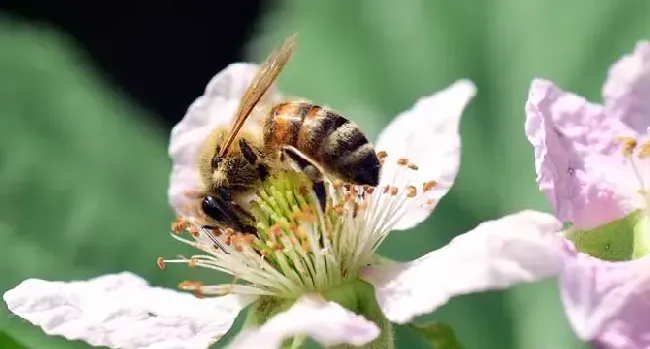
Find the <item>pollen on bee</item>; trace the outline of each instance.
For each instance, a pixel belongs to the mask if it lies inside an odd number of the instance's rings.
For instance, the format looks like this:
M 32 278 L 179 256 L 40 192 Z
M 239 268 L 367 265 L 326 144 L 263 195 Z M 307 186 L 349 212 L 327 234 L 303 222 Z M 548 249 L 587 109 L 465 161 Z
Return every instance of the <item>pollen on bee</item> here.
M 417 164 L 411 162 L 411 163 L 408 164 L 407 167 L 412 170 L 417 170 L 420 168 L 417 165 Z
M 408 186 L 406 187 L 407 193 L 407 197 L 412 198 L 416 196 L 417 194 L 417 189 L 413 186 Z
M 390 195 L 394 196 L 397 195 L 398 191 L 398 188 L 394 186 L 390 188 Z
M 406 166 L 409 162 L 409 160 L 405 158 L 401 158 L 397 160 L 397 164 L 400 166 Z
M 433 180 L 429 181 L 428 181 L 424 183 L 423 184 L 423 191 L 426 192 L 431 190 L 437 186 L 437 182 Z
M 157 265 L 160 270 L 164 270 L 165 268 L 165 262 L 163 258 L 164 257 L 158 257 L 157 260 Z
M 631 137 L 619 137 L 618 140 L 621 144 L 621 151 L 623 156 L 626 157 L 632 156 L 636 147 L 637 147 L 638 142 L 635 138 Z

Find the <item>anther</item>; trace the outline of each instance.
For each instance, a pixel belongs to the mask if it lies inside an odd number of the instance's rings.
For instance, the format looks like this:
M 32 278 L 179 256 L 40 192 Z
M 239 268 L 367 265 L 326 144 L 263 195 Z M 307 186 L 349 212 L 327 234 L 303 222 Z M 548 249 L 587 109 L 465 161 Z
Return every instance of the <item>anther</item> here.
M 410 169 L 413 170 L 417 170 L 420 168 L 414 163 L 410 163 L 406 166 Z
M 407 197 L 412 198 L 416 196 L 417 194 L 417 189 L 413 186 L 408 186 L 406 187 L 407 193 Z
M 636 148 L 638 143 L 636 139 L 632 137 L 621 137 L 617 140 L 621 143 L 621 150 L 624 157 L 628 157 L 632 155 L 634 153 L 634 149 Z
M 382 192 L 385 194 L 388 193 L 388 192 L 390 188 L 390 187 L 391 186 L 387 185 L 382 188 Z
M 158 257 L 157 260 L 157 265 L 160 270 L 164 270 L 165 268 L 165 262 L 163 258 L 162 257 Z
M 390 188 L 390 195 L 394 196 L 397 195 L 398 191 L 398 188 L 394 186 Z
M 188 266 L 194 268 L 192 267 L 196 267 L 198 263 L 198 259 L 194 258 L 190 258 L 188 264 Z
M 437 182 L 433 180 L 431 181 L 430 181 L 423 183 L 423 191 L 425 192 L 430 190 L 437 186 Z
M 178 217 L 176 221 L 174 221 L 171 225 L 171 229 L 173 233 L 179 234 L 185 231 L 189 226 L 190 225 L 188 221 L 181 217 Z
M 640 144 L 642 145 L 639 148 L 637 155 L 640 159 L 644 159 L 650 157 L 650 141 Z
M 365 192 L 368 194 L 372 194 L 373 193 L 375 188 L 370 186 L 368 186 L 365 188 Z
M 397 160 L 397 164 L 400 166 L 406 166 L 408 163 L 409 162 L 408 159 L 404 158 L 401 158 Z
M 387 152 L 385 151 L 379 151 L 378 153 L 377 151 L 377 156 L 379 160 L 382 160 L 386 158 L 387 156 Z

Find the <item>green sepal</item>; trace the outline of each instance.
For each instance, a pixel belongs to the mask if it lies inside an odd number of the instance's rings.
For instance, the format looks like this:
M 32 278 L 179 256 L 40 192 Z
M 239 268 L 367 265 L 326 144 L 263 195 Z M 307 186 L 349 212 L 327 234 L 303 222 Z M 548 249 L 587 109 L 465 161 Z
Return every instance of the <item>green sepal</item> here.
M 423 324 L 410 323 L 409 326 L 412 329 L 429 344 L 436 349 L 462 349 L 463 347 L 461 343 L 457 338 L 451 326 L 447 324 L 438 322 L 431 322 Z
M 647 222 L 647 218 L 642 210 L 637 210 L 623 218 L 606 224 L 590 230 L 581 230 L 573 227 L 566 231 L 564 236 L 573 242 L 576 248 L 580 251 L 601 259 L 611 261 L 625 261 L 637 258 L 639 253 L 643 250 L 648 250 L 636 246 L 641 239 L 637 237 L 641 235 L 637 230 L 646 230 Z

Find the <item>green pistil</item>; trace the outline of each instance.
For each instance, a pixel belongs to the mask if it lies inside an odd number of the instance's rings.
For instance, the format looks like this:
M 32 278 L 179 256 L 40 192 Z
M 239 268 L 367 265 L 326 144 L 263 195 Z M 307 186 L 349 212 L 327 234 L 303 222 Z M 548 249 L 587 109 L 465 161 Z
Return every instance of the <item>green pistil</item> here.
M 299 173 L 291 171 L 281 171 L 274 174 L 263 183 L 251 205 L 250 211 L 255 220 L 255 225 L 258 232 L 258 238 L 252 241 L 250 245 L 253 249 L 262 255 L 271 266 L 291 279 L 298 280 L 309 288 L 316 288 L 317 273 L 327 273 L 326 264 L 318 261 L 319 256 L 313 256 L 312 247 L 317 246 L 318 251 L 330 245 L 324 231 L 319 217 L 324 217 L 327 227 L 336 227 L 339 217 L 330 211 L 322 212 L 312 188 L 312 182 L 305 176 Z

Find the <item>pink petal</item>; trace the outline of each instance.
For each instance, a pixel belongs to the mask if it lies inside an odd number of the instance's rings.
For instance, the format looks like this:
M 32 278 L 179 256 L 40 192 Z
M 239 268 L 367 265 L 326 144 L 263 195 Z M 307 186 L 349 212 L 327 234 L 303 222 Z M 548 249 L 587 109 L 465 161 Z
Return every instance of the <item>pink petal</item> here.
M 603 94 L 608 115 L 620 121 L 636 131 L 640 134 L 645 134 L 648 126 L 650 126 L 650 81 L 650 42 L 645 41 L 637 43 L 634 53 L 625 56 L 610 68 L 608 79 L 603 88 Z
M 593 344 L 600 349 L 650 349 L 650 257 L 628 262 L 606 262 L 583 254 L 568 261 L 561 277 L 562 297 L 570 323 L 580 338 Z
M 318 295 L 304 295 L 288 310 L 272 318 L 259 328 L 245 331 L 238 336 L 227 348 L 232 349 L 276 349 L 280 347 L 283 340 L 299 335 L 306 335 L 311 337 L 319 343 L 326 347 L 337 346 L 343 344 L 349 344 L 355 346 L 362 346 L 372 341 L 379 336 L 379 328 L 372 322 L 347 310 L 336 303 L 326 301 Z
M 26 280 L 4 294 L 3 298 L 11 312 L 42 328 L 45 333 L 64 337 L 71 340 L 82 340 L 92 345 L 120 349 L 205 349 L 228 331 L 241 309 L 255 298 L 233 295 L 218 298 L 200 299 L 190 294 L 148 285 L 145 280 L 133 274 L 125 272 L 98 277 L 87 281 L 53 282 L 35 279 Z
M 561 224 L 551 215 L 533 211 L 524 211 L 496 220 L 483 223 L 471 231 L 455 238 L 446 246 L 411 262 L 371 266 L 363 269 L 360 276 L 374 286 L 378 302 L 387 318 L 395 323 L 405 323 L 417 316 L 431 312 L 454 296 L 487 290 L 504 288 L 521 283 L 534 281 L 560 273 L 565 256 L 573 254 L 571 248 L 557 233 L 561 228 Z
M 608 117 L 601 106 L 590 103 L 583 98 L 563 91 L 547 80 L 535 80 L 532 84 L 526 107 L 526 131 L 529 140 L 535 149 L 535 163 L 537 174 L 537 184 L 550 201 L 558 218 L 565 222 L 570 222 L 583 229 L 588 229 L 622 217 L 628 212 L 620 206 L 621 197 L 617 196 L 619 183 L 632 180 L 624 170 L 627 166 L 619 152 L 618 136 L 631 135 L 627 128 Z

